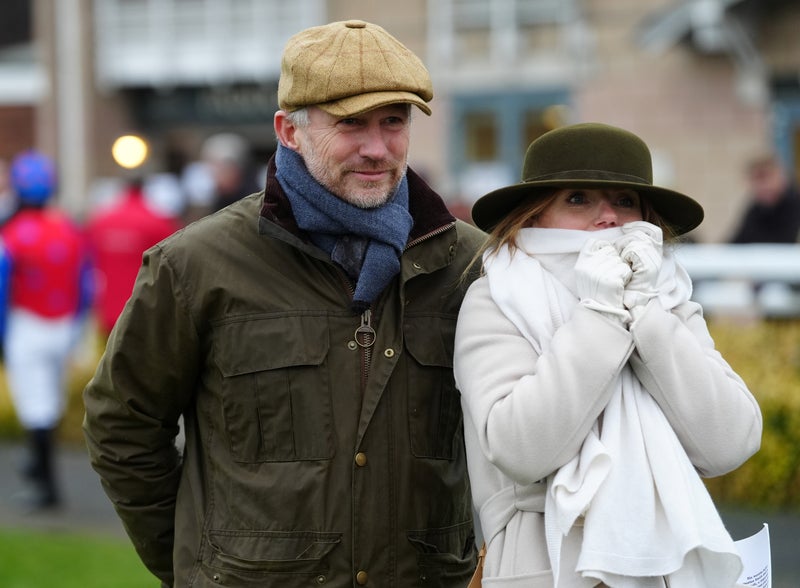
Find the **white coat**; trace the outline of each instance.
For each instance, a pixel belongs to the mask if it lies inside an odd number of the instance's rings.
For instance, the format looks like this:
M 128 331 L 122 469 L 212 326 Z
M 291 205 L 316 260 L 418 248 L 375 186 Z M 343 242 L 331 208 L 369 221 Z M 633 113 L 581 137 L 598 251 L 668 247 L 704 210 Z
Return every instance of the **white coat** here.
M 555 332 L 548 350 L 540 356 L 492 300 L 487 277 L 472 284 L 463 302 L 456 332 L 454 365 L 456 381 L 461 392 L 469 470 L 474 501 L 488 545 L 484 568 L 483 586 L 553 588 L 544 527 L 544 480 L 577 454 L 586 436 L 608 403 L 614 390 L 606 385 L 628 360 L 637 376 L 661 408 L 695 468 L 704 476 L 719 476 L 739 466 L 760 447 L 761 417 L 758 405 L 739 377 L 715 349 L 699 305 L 689 301 L 669 311 L 651 302 L 629 327 L 606 315 L 577 304 L 568 321 Z M 581 548 L 581 531 L 579 525 L 567 536 L 562 546 L 560 588 L 592 587 L 596 582 L 570 572 Z M 497 520 L 508 521 L 501 529 L 495 528 Z

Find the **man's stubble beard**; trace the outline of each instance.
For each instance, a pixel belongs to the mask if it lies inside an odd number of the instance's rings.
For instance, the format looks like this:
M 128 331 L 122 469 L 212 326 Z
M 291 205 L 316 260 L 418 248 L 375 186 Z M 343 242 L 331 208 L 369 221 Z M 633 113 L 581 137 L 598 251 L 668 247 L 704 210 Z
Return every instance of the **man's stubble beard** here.
M 347 176 L 336 176 L 329 167 L 324 164 L 316 154 L 313 148 L 309 146 L 306 153 L 301 153 L 307 168 L 312 177 L 330 192 L 345 202 L 362 209 L 369 209 L 378 208 L 386 204 L 395 193 L 407 170 L 407 161 L 403 163 L 402 170 L 393 185 L 387 190 L 380 191 L 383 182 L 368 182 L 356 191 L 351 190 L 345 191 L 344 181 L 340 181 Z

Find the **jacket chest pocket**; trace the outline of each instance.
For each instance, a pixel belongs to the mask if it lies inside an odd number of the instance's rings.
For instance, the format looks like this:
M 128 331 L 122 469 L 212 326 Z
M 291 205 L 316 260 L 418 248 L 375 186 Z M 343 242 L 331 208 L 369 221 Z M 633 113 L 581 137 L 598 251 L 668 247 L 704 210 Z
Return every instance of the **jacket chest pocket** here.
M 284 317 L 242 321 L 223 324 L 215 328 L 214 356 L 223 377 L 222 392 L 222 405 L 225 428 L 233 460 L 246 463 L 331 459 L 334 453 L 331 398 L 328 365 L 329 335 L 325 316 L 285 316 Z
M 409 356 L 408 364 L 408 411 L 411 451 L 417 457 L 453 460 L 457 458 L 463 445 L 462 415 L 459 394 L 456 388 L 453 375 L 453 350 L 456 319 L 438 316 L 408 317 L 405 323 L 405 342 Z

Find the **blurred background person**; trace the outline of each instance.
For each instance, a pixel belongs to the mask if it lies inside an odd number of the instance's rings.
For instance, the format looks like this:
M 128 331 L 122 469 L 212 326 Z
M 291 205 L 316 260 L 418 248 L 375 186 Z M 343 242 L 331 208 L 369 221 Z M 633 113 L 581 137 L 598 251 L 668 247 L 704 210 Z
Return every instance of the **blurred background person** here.
M 0 159 L 0 225 L 4 224 L 12 215 L 16 207 L 16 198 L 11 187 L 8 162 L 4 159 Z
M 5 314 L 4 359 L 10 394 L 19 420 L 27 435 L 30 453 L 21 473 L 29 487 L 22 498 L 26 506 L 32 509 L 52 508 L 59 505 L 60 499 L 54 464 L 55 433 L 66 405 L 65 375 L 71 352 L 76 346 L 76 327 L 89 302 L 88 259 L 85 241 L 79 229 L 65 213 L 48 204 L 56 189 L 56 177 L 53 162 L 45 156 L 29 150 L 13 159 L 10 172 L 11 184 L 17 199 L 16 212 L 0 230 L 4 271 L 0 279 L 5 296 L 0 311 Z
M 169 172 L 150 173 L 143 181 L 142 188 L 144 200 L 148 207 L 158 214 L 172 219 L 177 223 L 182 225 L 183 216 L 186 211 L 187 197 L 179 175 Z
M 797 243 L 800 227 L 800 194 L 797 186 L 778 158 L 772 154 L 753 159 L 747 166 L 746 175 L 749 193 L 749 203 L 742 216 L 739 225 L 730 239 L 730 243 Z
M 175 216 L 170 216 L 148 204 L 145 197 L 143 180 L 138 178 L 129 182 L 118 201 L 104 207 L 89 218 L 86 229 L 96 277 L 95 311 L 100 331 L 104 337 L 108 336 L 131 293 L 144 251 L 180 228 L 181 224 Z
M 202 180 L 197 174 L 206 173 L 211 180 L 211 188 L 204 193 L 204 197 L 191 200 L 192 205 L 186 220 L 192 221 L 206 214 L 217 211 L 247 195 L 257 192 L 262 188 L 256 180 L 257 176 L 251 160 L 249 143 L 239 134 L 226 132 L 212 135 L 202 143 L 200 160 L 204 167 L 195 166 L 192 171 L 195 175 L 191 178 L 196 182 Z

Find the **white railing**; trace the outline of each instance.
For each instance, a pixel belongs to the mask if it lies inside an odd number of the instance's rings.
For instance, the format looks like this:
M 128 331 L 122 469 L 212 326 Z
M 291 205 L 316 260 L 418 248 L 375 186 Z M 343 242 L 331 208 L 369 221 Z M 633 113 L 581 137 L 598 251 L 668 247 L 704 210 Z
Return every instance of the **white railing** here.
M 685 244 L 676 246 L 675 252 L 678 259 L 692 277 L 694 284 L 693 298 L 702 304 L 707 315 L 732 315 L 793 318 L 800 317 L 800 244 Z

